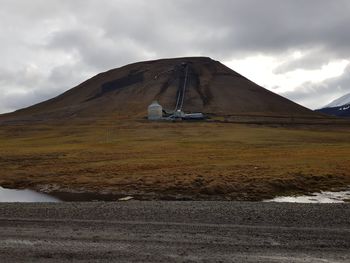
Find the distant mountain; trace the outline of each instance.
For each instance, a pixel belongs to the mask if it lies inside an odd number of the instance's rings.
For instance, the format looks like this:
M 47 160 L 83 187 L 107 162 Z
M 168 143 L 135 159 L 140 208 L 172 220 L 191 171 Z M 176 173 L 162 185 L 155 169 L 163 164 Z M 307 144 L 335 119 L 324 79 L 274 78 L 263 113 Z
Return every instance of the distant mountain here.
M 350 104 L 350 93 L 348 94 L 347 94 L 333 101 L 329 104 L 324 107 L 324 108 L 328 108 L 339 107 L 349 104 Z
M 99 74 L 75 87 L 56 97 L 33 106 L 5 115 L 0 115 L 0 119 L 19 119 L 36 120 L 79 118 L 83 117 L 96 118 L 107 116 L 126 116 L 132 118 L 142 118 L 147 115 L 147 108 L 155 99 L 168 111 L 174 110 L 179 103 L 184 112 L 201 112 L 208 115 L 225 116 L 281 116 L 285 118 L 301 117 L 306 118 L 323 118 L 323 116 L 274 93 L 256 84 L 234 71 L 219 62 L 206 57 L 188 57 L 184 58 L 165 59 L 135 63 Z
M 332 115 L 342 117 L 350 117 L 350 93 L 349 93 L 333 101 L 329 104 L 324 107 L 316 111 L 330 115 Z

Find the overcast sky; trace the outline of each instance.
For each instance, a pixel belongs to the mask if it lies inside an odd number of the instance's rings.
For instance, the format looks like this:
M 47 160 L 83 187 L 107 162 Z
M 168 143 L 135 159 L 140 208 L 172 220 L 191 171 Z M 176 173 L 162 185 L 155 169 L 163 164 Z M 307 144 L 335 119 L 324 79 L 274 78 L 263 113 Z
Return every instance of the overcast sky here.
M 191 56 L 208 56 L 223 63 L 262 86 L 310 108 L 318 108 L 338 97 L 350 92 L 350 0 L 181 0 L 0 0 L 0 113 L 10 111 L 30 105 L 55 96 L 100 72 L 133 62 L 168 57 Z

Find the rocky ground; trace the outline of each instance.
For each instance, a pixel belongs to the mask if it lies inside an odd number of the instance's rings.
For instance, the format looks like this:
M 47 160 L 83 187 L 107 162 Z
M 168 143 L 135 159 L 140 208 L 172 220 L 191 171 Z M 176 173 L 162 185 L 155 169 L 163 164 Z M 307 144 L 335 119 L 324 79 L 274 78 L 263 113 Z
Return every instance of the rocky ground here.
M 0 204 L 0 262 L 6 262 L 165 262 L 350 262 L 350 204 L 301 204 L 245 202 L 148 202 L 132 201 L 130 202 L 48 203 L 39 204 L 7 203 Z

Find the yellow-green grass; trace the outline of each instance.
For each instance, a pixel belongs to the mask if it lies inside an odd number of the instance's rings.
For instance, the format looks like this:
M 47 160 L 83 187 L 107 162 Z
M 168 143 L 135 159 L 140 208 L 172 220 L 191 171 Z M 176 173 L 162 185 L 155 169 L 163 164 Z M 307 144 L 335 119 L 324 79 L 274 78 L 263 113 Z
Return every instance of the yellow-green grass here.
M 104 191 L 144 195 L 151 194 L 160 198 L 170 195 L 182 194 L 199 199 L 259 200 L 277 195 L 310 192 L 322 190 L 339 189 L 350 185 L 350 128 L 338 128 L 309 126 L 301 127 L 275 127 L 244 125 L 228 123 L 187 122 L 177 123 L 117 120 L 100 120 L 100 121 L 47 124 L 0 126 L 0 185 L 12 188 L 28 188 L 41 189 L 49 187 L 69 190 Z

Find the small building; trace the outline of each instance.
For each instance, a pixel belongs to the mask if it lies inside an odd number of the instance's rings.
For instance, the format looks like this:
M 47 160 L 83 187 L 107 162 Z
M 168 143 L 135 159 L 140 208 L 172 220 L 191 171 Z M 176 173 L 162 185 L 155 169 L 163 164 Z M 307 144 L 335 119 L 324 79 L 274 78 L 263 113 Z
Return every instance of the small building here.
M 163 115 L 163 111 L 162 107 L 157 101 L 153 101 L 148 107 L 148 119 L 151 120 L 158 120 L 162 119 Z

